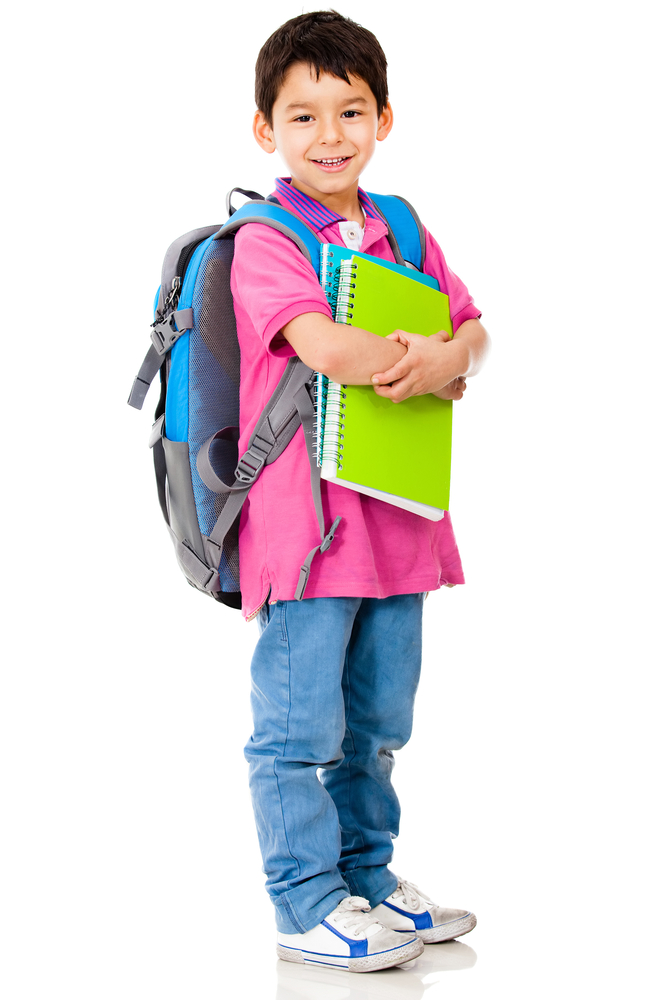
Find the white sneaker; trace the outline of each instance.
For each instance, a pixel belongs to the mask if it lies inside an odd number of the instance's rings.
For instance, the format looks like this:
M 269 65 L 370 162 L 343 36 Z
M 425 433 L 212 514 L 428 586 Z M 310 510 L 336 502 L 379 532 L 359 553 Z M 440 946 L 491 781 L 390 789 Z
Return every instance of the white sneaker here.
M 372 909 L 371 915 L 394 931 L 406 933 L 414 931 L 425 944 L 449 941 L 468 933 L 476 926 L 476 916 L 469 911 L 439 907 L 434 903 L 412 883 L 405 881 L 400 881 L 396 890 L 380 904 Z
M 305 933 L 293 934 L 278 933 L 277 953 L 280 959 L 291 962 L 330 966 L 345 969 L 351 972 L 367 972 L 404 964 L 419 956 L 423 950 L 423 944 L 414 931 L 400 933 L 385 926 L 369 914 L 370 906 L 365 898 L 351 896 L 343 899 L 338 906 L 318 925 Z

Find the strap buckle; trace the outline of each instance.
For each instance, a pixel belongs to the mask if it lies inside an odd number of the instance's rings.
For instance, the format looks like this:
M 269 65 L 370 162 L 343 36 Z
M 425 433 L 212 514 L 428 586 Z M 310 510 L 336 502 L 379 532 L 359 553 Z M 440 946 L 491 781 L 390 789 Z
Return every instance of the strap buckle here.
M 180 333 L 175 326 L 174 315 L 172 312 L 169 316 L 160 319 L 151 324 L 151 340 L 156 351 L 161 356 L 167 353 L 171 348 L 180 335 Z
M 169 351 L 181 334 L 193 326 L 193 308 L 188 308 L 174 311 L 160 317 L 151 324 L 151 340 L 157 352 L 161 356 Z
M 252 446 L 240 459 L 235 470 L 235 478 L 243 483 L 251 483 L 257 478 L 267 459 L 267 453 L 255 448 Z

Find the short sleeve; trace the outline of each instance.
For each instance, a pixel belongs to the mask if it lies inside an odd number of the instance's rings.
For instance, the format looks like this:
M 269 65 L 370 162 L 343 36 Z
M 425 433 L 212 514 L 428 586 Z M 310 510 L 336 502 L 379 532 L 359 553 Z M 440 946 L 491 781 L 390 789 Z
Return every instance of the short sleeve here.
M 464 283 L 448 266 L 441 248 L 429 232 L 425 228 L 426 238 L 426 245 L 425 272 L 436 278 L 439 283 L 441 291 L 448 295 L 450 300 L 450 313 L 454 332 L 468 319 L 480 318 L 481 312 L 474 304 L 473 299 Z
M 245 314 L 268 352 L 278 357 L 293 356 L 295 352 L 283 338 L 274 341 L 281 329 L 295 317 L 310 312 L 318 312 L 332 319 L 332 314 L 313 267 L 291 240 L 275 229 L 259 223 L 248 223 L 238 231 L 235 238 L 235 251 L 231 274 L 231 283 L 237 318 Z

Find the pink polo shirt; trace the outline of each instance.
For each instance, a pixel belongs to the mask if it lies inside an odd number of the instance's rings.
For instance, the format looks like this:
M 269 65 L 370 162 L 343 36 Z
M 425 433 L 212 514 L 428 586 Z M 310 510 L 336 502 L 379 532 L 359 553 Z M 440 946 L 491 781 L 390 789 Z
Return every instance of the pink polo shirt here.
M 326 528 L 339 516 L 343 517 L 330 550 L 315 556 L 304 597 L 354 596 L 383 598 L 391 595 L 434 590 L 446 583 L 463 584 L 464 578 L 449 513 L 438 523 L 332 483 L 321 482 Z M 332 315 L 312 266 L 288 238 L 263 224 L 246 224 L 236 235 L 231 281 L 241 354 L 240 455 L 244 452 L 256 422 L 295 350 L 276 334 L 295 317 L 309 311 Z M 254 485 L 242 513 L 240 532 L 240 572 L 244 616 L 251 617 L 269 597 L 270 601 L 293 599 L 302 562 L 320 538 L 311 492 L 309 461 L 301 428 L 278 460 L 266 467 Z M 438 279 L 442 291 L 449 295 L 454 331 L 466 320 L 481 316 L 463 282 L 449 269 L 438 245 L 428 232 L 425 271 Z M 310 224 L 320 241 L 344 245 L 338 223 L 344 219 L 277 179 L 276 198 Z M 395 260 L 386 237 L 387 228 L 363 192 L 362 200 L 367 213 L 362 251 L 389 260 Z

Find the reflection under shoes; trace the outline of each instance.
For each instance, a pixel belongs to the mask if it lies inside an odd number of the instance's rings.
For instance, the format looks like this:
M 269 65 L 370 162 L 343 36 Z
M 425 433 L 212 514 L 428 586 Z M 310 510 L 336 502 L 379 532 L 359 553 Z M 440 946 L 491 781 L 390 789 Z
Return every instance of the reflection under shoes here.
M 435 982 L 436 974 L 470 968 L 475 965 L 477 957 L 473 948 L 459 941 L 453 941 L 442 944 L 427 946 L 420 957 L 407 965 L 370 973 L 353 973 L 319 966 L 299 965 L 278 960 L 276 967 L 278 984 L 275 1000 L 419 1000 Z

